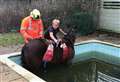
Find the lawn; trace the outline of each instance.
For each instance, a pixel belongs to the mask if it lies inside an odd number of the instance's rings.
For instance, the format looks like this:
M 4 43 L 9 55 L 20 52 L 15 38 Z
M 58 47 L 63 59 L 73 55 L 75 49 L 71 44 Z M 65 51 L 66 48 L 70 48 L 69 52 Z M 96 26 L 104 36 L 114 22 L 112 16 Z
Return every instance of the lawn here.
M 1 34 L 0 35 L 0 46 L 4 46 L 2 47 L 13 45 L 23 44 L 23 39 L 19 33 L 3 33 Z

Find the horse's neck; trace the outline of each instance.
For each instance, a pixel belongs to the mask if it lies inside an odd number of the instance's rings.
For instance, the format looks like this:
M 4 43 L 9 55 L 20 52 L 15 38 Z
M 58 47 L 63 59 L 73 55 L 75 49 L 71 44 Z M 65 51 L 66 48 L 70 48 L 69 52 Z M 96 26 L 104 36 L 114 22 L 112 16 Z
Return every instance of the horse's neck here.
M 66 44 L 67 47 L 72 47 L 72 44 L 71 43 L 67 41 L 65 43 L 64 40 L 61 44 L 65 44 L 64 43 Z

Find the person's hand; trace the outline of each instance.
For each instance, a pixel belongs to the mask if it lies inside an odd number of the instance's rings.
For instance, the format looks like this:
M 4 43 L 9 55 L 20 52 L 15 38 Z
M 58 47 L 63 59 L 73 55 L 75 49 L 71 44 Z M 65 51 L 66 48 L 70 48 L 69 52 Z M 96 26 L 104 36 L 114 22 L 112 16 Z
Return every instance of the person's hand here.
M 58 39 L 59 42 L 63 40 L 62 39 Z
M 30 36 L 29 36 L 26 38 L 28 42 L 31 40 L 32 40 L 34 39 Z
M 64 35 L 67 35 L 67 33 L 64 33 Z
M 59 40 L 55 40 L 56 46 L 57 48 L 59 44 Z
M 57 45 L 59 41 L 57 40 L 55 40 L 55 42 Z

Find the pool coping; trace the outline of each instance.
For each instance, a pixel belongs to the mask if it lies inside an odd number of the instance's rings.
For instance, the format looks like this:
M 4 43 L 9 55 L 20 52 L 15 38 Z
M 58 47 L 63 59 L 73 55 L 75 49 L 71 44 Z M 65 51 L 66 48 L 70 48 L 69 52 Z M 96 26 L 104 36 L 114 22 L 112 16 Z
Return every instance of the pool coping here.
M 16 72 L 22 76 L 30 82 L 47 82 L 41 78 L 30 72 L 24 68 L 18 65 L 14 62 L 9 59 L 8 58 L 8 57 L 13 56 L 15 56 L 21 53 L 22 52 L 17 52 L 8 54 L 0 55 L 0 61 L 5 64 Z M 93 42 L 94 43 L 95 42 L 99 43 L 106 44 L 120 48 L 120 45 L 112 44 L 114 43 L 105 42 L 97 40 L 86 40 L 88 41 L 84 41 L 77 43 L 75 43 L 75 46 L 81 44 L 89 43 Z
M 78 42 L 80 43 L 75 43 L 75 46 L 81 44 L 92 43 L 90 42 L 96 43 L 94 42 L 99 43 L 106 44 L 112 46 L 114 46 L 120 48 L 120 45 L 115 44 L 103 41 L 97 40 L 85 40 L 87 41 Z
M 30 82 L 47 82 L 41 78 L 30 72 L 24 68 L 20 66 L 14 62 L 7 58 L 11 56 L 17 56 L 15 55 L 20 54 L 20 52 L 16 52 L 14 53 L 1 55 L 0 58 L 0 62 L 1 62 L 9 67 L 17 73 L 23 77 Z

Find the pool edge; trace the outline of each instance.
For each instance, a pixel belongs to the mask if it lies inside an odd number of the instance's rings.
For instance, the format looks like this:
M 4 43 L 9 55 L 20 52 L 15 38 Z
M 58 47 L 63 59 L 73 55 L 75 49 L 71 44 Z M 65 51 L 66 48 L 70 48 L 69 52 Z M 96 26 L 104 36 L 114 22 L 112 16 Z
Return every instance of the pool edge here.
M 10 56 L 15 56 L 21 53 L 22 52 L 17 52 L 8 54 L 0 55 L 0 61 L 5 64 L 19 74 L 30 82 L 47 82 L 45 81 L 39 77 L 34 74 L 30 72 L 24 68 L 18 65 L 14 62 L 9 59 Z M 74 44 L 77 45 L 86 43 L 95 42 L 99 43 L 106 44 L 120 48 L 120 45 L 113 44 L 108 42 L 105 42 L 97 40 L 86 40 L 88 41 L 84 41 L 77 43 Z M 20 72 L 20 70 L 21 70 L 21 71 Z M 25 72 L 26 72 L 26 73 L 25 74 Z
M 12 56 L 16 56 L 16 55 L 20 54 L 20 52 L 16 52 L 16 53 L 7 54 L 3 55 L 0 56 L 0 62 L 1 62 L 9 67 L 17 73 L 23 77 L 30 82 L 47 82 L 45 81 L 41 78 L 30 72 L 24 68 L 18 65 L 14 62 L 9 59 L 8 57 Z
M 105 44 L 112 46 L 114 46 L 120 48 L 120 45 L 115 44 L 108 42 L 97 40 L 96 40 L 92 39 L 94 40 L 89 40 L 78 42 L 80 43 L 75 43 L 75 46 L 81 44 L 89 43 L 93 42 Z

